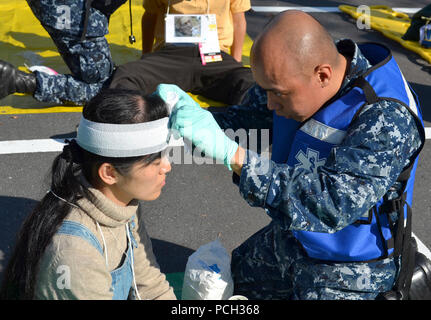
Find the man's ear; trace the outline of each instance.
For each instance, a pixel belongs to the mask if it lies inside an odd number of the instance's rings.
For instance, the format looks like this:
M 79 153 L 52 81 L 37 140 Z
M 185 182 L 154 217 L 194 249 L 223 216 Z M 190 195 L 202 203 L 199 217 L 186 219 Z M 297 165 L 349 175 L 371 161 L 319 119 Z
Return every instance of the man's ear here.
M 111 185 L 115 184 L 118 180 L 118 173 L 112 165 L 113 164 L 107 163 L 103 163 L 98 169 L 98 173 L 100 180 L 109 185 Z
M 328 86 L 332 78 L 333 72 L 331 65 L 327 64 L 321 64 L 317 66 L 316 66 L 314 71 L 315 71 L 316 78 L 319 83 L 319 85 L 323 88 Z

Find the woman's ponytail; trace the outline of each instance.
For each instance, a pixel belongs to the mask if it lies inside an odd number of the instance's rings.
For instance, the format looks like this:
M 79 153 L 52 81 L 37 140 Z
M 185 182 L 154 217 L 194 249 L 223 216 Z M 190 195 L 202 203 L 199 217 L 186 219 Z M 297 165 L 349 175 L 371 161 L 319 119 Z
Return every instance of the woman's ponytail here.
M 61 154 L 56 157 L 52 165 L 51 172 L 52 176 L 51 181 L 51 188 L 38 204 L 33 211 L 25 220 L 18 235 L 16 247 L 5 271 L 3 282 L 0 294 L 0 299 L 33 299 L 39 260 L 61 224 L 69 212 L 72 207 L 70 204 L 75 204 L 77 200 L 85 196 L 86 190 L 80 182 L 78 176 L 82 170 L 81 163 L 82 159 L 80 147 L 76 144 L 75 140 L 71 140 L 65 145 Z

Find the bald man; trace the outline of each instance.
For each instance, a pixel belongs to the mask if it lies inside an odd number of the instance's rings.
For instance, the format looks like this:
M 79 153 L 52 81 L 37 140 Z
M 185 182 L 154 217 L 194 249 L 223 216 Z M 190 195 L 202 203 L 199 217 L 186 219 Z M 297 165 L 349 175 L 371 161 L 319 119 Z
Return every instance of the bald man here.
M 387 47 L 369 43 L 358 45 L 350 40 L 333 41 L 330 35 L 314 18 L 300 11 L 286 11 L 275 17 L 255 40 L 251 54 L 252 71 L 258 86 L 251 89 L 242 105 L 232 106 L 225 112 L 210 113 L 182 99 L 171 115 L 171 128 L 177 130 L 210 156 L 220 161 L 235 172 L 234 177 L 242 197 L 252 206 L 262 207 L 272 219 L 271 223 L 248 239 L 232 253 L 232 270 L 235 286 L 235 294 L 242 294 L 251 299 L 369 299 L 408 296 L 408 268 L 412 266 L 410 255 L 414 250 L 411 240 L 411 207 L 415 171 L 419 154 L 425 140 L 422 118 L 419 105 Z M 272 134 L 272 153 L 270 159 L 238 146 L 234 141 L 224 138 L 221 128 L 271 129 Z M 188 123 L 192 123 L 192 130 L 184 130 Z M 198 132 L 206 128 L 205 138 Z

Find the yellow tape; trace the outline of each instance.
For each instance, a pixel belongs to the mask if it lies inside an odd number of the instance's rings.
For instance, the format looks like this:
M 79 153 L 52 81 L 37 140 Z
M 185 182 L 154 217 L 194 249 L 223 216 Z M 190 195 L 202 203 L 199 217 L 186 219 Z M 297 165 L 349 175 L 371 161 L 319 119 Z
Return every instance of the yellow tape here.
M 25 62 L 28 64 L 48 66 L 60 73 L 70 73 L 49 36 L 35 17 L 25 0 L 0 0 L 0 21 L 7 21 L 7 23 L 0 23 L 0 59 L 7 61 L 22 69 Z M 141 0 L 132 0 L 132 12 L 137 42 L 133 45 L 129 43 L 129 5 L 122 5 L 110 18 L 109 32 L 107 39 L 110 45 L 112 57 L 117 65 L 131 61 L 138 60 L 141 56 L 142 41 L 140 23 L 144 11 Z M 52 106 L 36 101 L 33 97 L 20 94 L 15 94 L 0 100 L 0 114 L 23 114 L 46 113 L 77 112 L 82 112 L 82 107 L 60 106 Z M 203 97 L 190 94 L 202 107 L 215 106 L 224 106 L 224 104 Z M 243 64 L 249 67 L 249 56 L 252 40 L 247 36 L 244 43 L 243 52 Z
M 408 41 L 401 38 L 403 36 L 411 24 L 411 20 L 407 14 L 395 11 L 390 7 L 381 5 L 370 6 L 370 15 L 366 14 L 363 10 L 358 10 L 357 7 L 346 5 L 340 5 L 339 9 L 357 19 L 361 17 L 364 18 L 369 18 L 371 28 L 380 32 L 386 37 L 398 42 L 407 49 L 417 53 L 425 60 L 429 63 L 431 63 L 431 49 L 427 49 L 423 47 L 416 41 Z
M 52 107 L 33 109 L 13 108 L 15 107 L 3 106 L 5 107 L 0 107 L 0 115 L 17 114 L 34 114 L 53 113 L 57 113 L 78 112 L 82 112 L 82 107 Z

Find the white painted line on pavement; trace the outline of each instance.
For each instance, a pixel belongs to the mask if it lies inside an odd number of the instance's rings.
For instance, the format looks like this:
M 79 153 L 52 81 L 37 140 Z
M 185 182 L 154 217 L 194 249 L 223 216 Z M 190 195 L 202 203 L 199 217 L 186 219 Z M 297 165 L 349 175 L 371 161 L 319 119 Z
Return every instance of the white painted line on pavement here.
M 4 141 L 0 141 L 0 154 L 7 154 L 26 153 L 49 152 L 58 152 L 62 151 L 64 144 L 64 139 L 35 139 L 31 140 L 18 140 Z
M 299 10 L 310 13 L 328 13 L 341 12 L 338 7 L 320 7 L 300 6 L 252 6 L 252 10 L 259 12 L 276 13 L 281 12 L 287 10 Z M 413 8 L 397 7 L 392 9 L 396 11 L 407 13 L 414 13 L 420 10 L 422 8 Z
M 76 137 L 68 137 L 63 139 L 44 139 L 22 140 L 0 141 L 0 154 L 10 154 L 27 153 L 50 152 L 61 152 L 65 144 L 64 139 L 72 139 Z M 169 146 L 173 147 L 176 146 L 183 146 L 185 142 L 181 139 L 173 139 L 173 137 L 170 141 Z
M 431 260 L 431 252 L 419 238 L 412 232 L 412 236 L 416 239 L 417 247 L 418 247 L 418 251 L 423 254 L 430 260 Z

